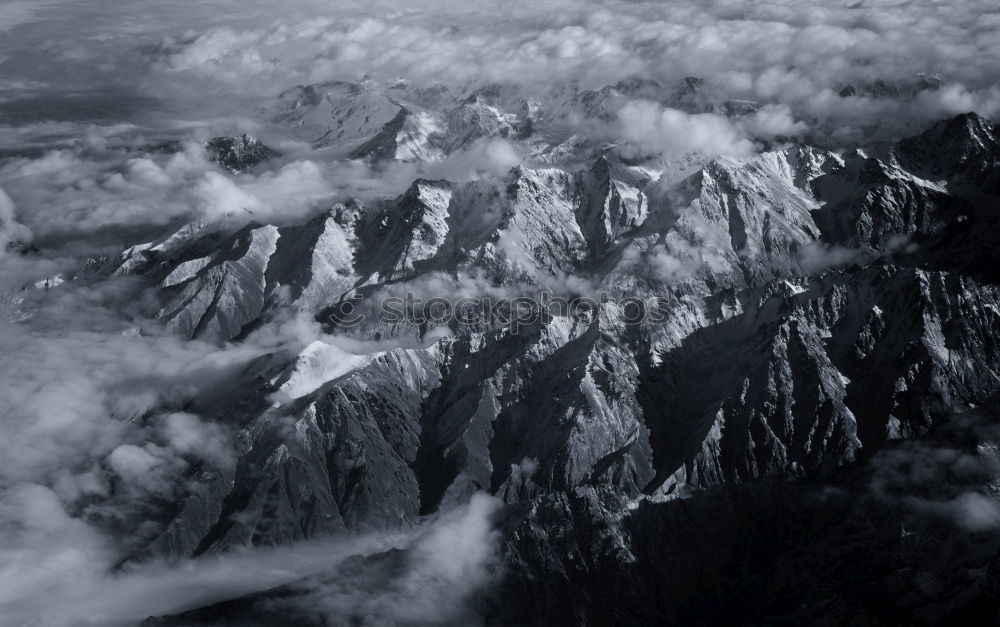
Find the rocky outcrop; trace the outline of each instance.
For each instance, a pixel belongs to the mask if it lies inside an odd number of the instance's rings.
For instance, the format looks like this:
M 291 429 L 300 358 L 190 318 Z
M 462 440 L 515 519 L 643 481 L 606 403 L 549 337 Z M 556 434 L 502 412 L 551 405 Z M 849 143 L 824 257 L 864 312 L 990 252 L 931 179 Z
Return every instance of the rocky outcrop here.
M 244 133 L 240 135 L 214 138 L 206 143 L 204 147 L 208 159 L 218 163 L 233 173 L 242 172 L 259 164 L 281 155 L 255 138 Z

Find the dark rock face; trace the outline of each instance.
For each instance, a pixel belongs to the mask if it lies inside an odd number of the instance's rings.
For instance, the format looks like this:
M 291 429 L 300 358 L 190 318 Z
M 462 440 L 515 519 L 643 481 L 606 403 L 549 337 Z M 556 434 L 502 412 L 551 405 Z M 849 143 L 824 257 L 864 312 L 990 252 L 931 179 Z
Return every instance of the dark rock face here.
M 235 341 L 292 302 L 316 313 L 329 329 L 384 344 L 360 356 L 317 341 L 300 355 L 270 355 L 245 376 L 241 403 L 212 411 L 241 428 L 242 458 L 228 474 L 206 474 L 139 557 L 201 555 L 247 544 L 276 544 L 364 529 L 404 527 L 487 490 L 507 505 L 497 519 L 505 535 L 493 593 L 479 599 L 483 617 L 496 624 L 692 624 L 805 622 L 930 623 L 996 611 L 997 571 L 994 538 L 978 543 L 940 519 L 914 514 L 910 497 L 951 502 L 966 497 L 905 483 L 888 496 L 872 488 L 902 440 L 926 437 L 936 452 L 950 436 L 980 456 L 993 445 L 989 411 L 977 415 L 973 440 L 942 427 L 957 408 L 988 405 L 1000 391 L 1000 301 L 997 217 L 1000 146 L 995 125 L 969 113 L 897 144 L 843 155 L 798 146 L 745 159 L 717 159 L 679 182 L 655 181 L 609 154 L 579 172 L 515 168 L 504 177 L 464 183 L 418 180 L 395 201 L 372 207 L 340 206 L 300 227 L 249 226 L 233 234 L 178 237 L 130 265 L 166 303 L 158 315 L 183 336 Z M 539 310 L 520 328 L 443 323 L 437 336 L 426 322 L 369 317 L 354 325 L 329 317 L 330 307 L 353 297 L 362 309 L 397 289 L 470 289 L 482 283 L 508 292 L 553 285 L 600 294 L 594 311 L 570 315 Z M 223 165 L 249 167 L 267 149 L 245 138 L 218 148 Z M 963 483 L 971 494 L 994 490 L 985 470 Z M 459 117 L 472 125 L 488 96 L 471 99 Z M 623 302 L 634 298 L 652 315 L 629 321 Z M 362 151 L 369 157 L 387 144 L 372 139 Z M 835 476 L 829 491 L 812 482 Z M 384 113 L 400 129 L 404 118 Z
M 506 532 L 504 574 L 498 577 L 499 586 L 482 600 L 484 613 L 491 624 L 844 624 L 929 625 L 961 621 L 992 625 L 1000 616 L 1000 541 L 990 524 L 980 527 L 958 503 L 986 502 L 994 492 L 997 414 L 992 409 L 954 416 L 925 439 L 894 445 L 827 482 L 763 482 L 714 489 L 685 500 L 628 506 L 611 490 L 585 487 L 510 508 L 502 524 Z M 968 462 L 968 473 L 957 469 Z
M 952 416 L 925 438 L 891 445 L 872 458 L 832 476 L 793 482 L 771 480 L 718 487 L 681 500 L 635 503 L 608 486 L 587 486 L 545 495 L 506 507 L 496 521 L 503 535 L 501 564 L 494 571 L 492 584 L 473 599 L 474 616 L 486 624 L 552 625 L 659 624 L 698 625 L 737 624 L 840 624 L 931 625 L 949 623 L 993 624 L 1000 615 L 1000 540 L 976 507 L 988 503 L 996 473 L 998 428 L 996 411 L 976 411 Z M 395 550 L 348 560 L 336 569 L 297 582 L 181 614 L 150 620 L 147 624 L 188 625 L 237 625 L 275 622 L 297 625 L 370 622 L 373 618 L 356 612 L 370 582 L 394 581 L 414 557 L 407 551 Z M 322 599 L 340 599 L 334 619 Z
M 241 172 L 275 157 L 281 155 L 262 143 L 256 138 L 244 133 L 237 136 L 228 136 L 214 138 L 206 143 L 204 148 L 208 158 L 218 163 L 233 173 Z

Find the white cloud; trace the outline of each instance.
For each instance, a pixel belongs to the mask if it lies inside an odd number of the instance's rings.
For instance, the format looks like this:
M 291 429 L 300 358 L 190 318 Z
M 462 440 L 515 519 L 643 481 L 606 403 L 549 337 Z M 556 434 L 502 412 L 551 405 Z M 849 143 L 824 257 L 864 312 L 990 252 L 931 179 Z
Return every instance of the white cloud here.
M 803 121 L 794 119 L 790 107 L 783 104 L 769 104 L 762 107 L 751 115 L 741 121 L 745 129 L 755 137 L 773 137 L 778 136 L 793 137 L 804 132 L 809 128 Z
M 523 158 L 511 143 L 503 140 L 479 139 L 463 149 L 451 153 L 441 161 L 426 168 L 424 176 L 428 178 L 437 178 L 453 181 L 463 181 L 482 176 L 500 176 L 507 173 L 512 167 L 522 164 Z
M 8 245 L 17 243 L 30 244 L 32 237 L 31 230 L 19 223 L 16 218 L 16 212 L 14 202 L 0 186 L 0 257 L 8 252 Z
M 9 624 L 61 627 L 68 625 L 119 627 L 136 624 L 148 616 L 175 613 L 209 603 L 281 585 L 337 565 L 347 557 L 386 550 L 412 542 L 413 533 L 390 533 L 311 542 L 277 548 L 236 551 L 224 555 L 170 564 L 153 562 L 112 572 L 116 559 L 120 557 L 106 539 L 79 519 L 68 515 L 56 494 L 43 486 L 27 484 L 0 492 L 0 518 L 4 523 L 4 541 L 0 547 L 0 613 Z
M 109 100 L 126 87 L 169 103 L 189 117 L 231 117 L 291 86 L 331 80 L 356 80 L 365 74 L 389 81 L 402 77 L 422 86 L 443 82 L 458 86 L 496 82 L 540 90 L 577 81 L 584 87 L 597 88 L 635 74 L 669 84 L 686 76 L 701 76 L 717 100 L 744 98 L 789 107 L 794 120 L 817 117 L 817 126 L 829 139 L 850 135 L 839 127 L 858 124 L 851 110 L 888 108 L 890 115 L 880 117 L 879 133 L 896 134 L 971 103 L 992 116 L 996 106 L 996 48 L 1000 43 L 1000 14 L 992 1 L 904 4 L 891 0 L 861 2 L 774 2 L 736 7 L 729 1 L 652 3 L 545 0 L 502 5 L 476 0 L 458 6 L 443 0 L 422 1 L 402 9 L 392 0 L 329 3 L 312 0 L 298 0 L 279 6 L 259 0 L 210 0 L 178 10 L 176 6 L 144 0 L 123 6 L 68 2 L 47 16 L 53 37 L 45 46 L 28 45 L 29 31 L 13 28 L 0 52 L 11 80 L 33 81 L 69 90 L 106 86 Z M 906 86 L 918 84 L 920 74 L 939 75 L 948 92 L 914 99 Z M 858 94 L 844 98 L 837 95 L 847 85 Z
M 497 563 L 499 536 L 493 526 L 493 516 L 501 504 L 494 498 L 477 492 L 467 505 L 445 513 L 429 524 L 407 547 L 409 552 L 402 572 L 376 570 L 360 575 L 366 579 L 345 582 L 335 579 L 305 584 L 300 595 L 276 599 L 272 604 L 279 609 L 290 605 L 317 614 L 324 614 L 335 620 L 347 616 L 365 616 L 366 620 L 376 624 L 477 624 L 477 617 L 468 604 L 469 596 L 491 580 L 491 569 Z
M 0 493 L 0 520 L 5 521 L 5 541 L 0 547 L 0 614 L 13 623 L 57 627 L 68 625 L 115 627 L 135 624 L 148 616 L 170 614 L 286 584 L 299 592 L 277 602 L 336 618 L 351 614 L 387 622 L 455 622 L 471 624 L 467 596 L 489 581 L 497 555 L 498 539 L 491 520 L 499 502 L 489 497 L 475 494 L 470 503 L 412 530 L 352 536 L 271 548 L 244 549 L 191 561 L 130 565 L 118 573 L 109 572 L 115 558 L 114 548 L 88 525 L 68 515 L 54 492 L 38 485 L 25 485 Z M 403 572 L 373 570 L 365 581 L 341 581 L 328 575 L 296 585 L 296 580 L 323 572 L 328 573 L 347 557 L 372 554 L 396 548 L 409 551 Z
M 753 145 L 733 123 L 723 116 L 715 114 L 691 114 L 672 108 L 665 108 L 650 101 L 633 101 L 625 105 L 618 113 L 619 127 L 616 134 L 640 152 L 664 155 L 673 158 L 682 157 L 690 153 L 697 153 L 710 157 L 721 155 L 745 156 L 753 152 Z

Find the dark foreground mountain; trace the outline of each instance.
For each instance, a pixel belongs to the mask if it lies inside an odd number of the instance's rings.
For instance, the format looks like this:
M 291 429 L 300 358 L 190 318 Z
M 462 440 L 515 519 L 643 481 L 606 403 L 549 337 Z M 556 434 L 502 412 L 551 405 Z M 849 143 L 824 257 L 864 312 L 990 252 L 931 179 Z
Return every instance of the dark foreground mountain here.
M 866 462 L 852 465 L 832 478 L 787 482 L 770 480 L 711 489 L 685 500 L 630 504 L 607 487 L 585 487 L 510 506 L 496 518 L 503 535 L 502 558 L 493 572 L 493 584 L 468 601 L 469 612 L 490 624 L 669 624 L 692 625 L 745 624 L 869 624 L 876 625 L 993 624 L 1000 608 L 1000 540 L 995 532 L 1000 510 L 995 502 L 999 428 L 995 411 L 972 411 L 950 417 L 924 438 L 890 445 Z M 334 570 L 299 582 L 167 618 L 147 621 L 151 625 L 240 625 L 257 624 L 334 625 L 373 622 L 363 590 L 402 578 L 412 556 L 401 550 L 349 561 Z M 341 602 L 332 613 L 327 599 L 339 595 Z

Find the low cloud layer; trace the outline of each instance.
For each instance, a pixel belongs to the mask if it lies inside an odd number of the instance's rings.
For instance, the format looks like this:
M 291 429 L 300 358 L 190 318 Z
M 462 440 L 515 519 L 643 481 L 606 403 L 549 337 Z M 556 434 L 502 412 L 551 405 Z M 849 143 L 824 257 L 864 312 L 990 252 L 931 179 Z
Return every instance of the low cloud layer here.
M 19 77 L 27 58 L 36 61 L 30 80 L 52 89 L 65 80 L 72 89 L 89 82 L 135 86 L 143 96 L 166 99 L 187 98 L 192 84 L 202 88 L 197 94 L 238 94 L 246 98 L 272 97 L 282 88 L 331 80 L 355 80 L 366 74 L 384 80 L 403 78 L 421 84 L 504 83 L 533 89 L 573 81 L 594 89 L 632 75 L 670 82 L 689 76 L 701 76 L 721 99 L 744 98 L 790 106 L 797 118 L 827 121 L 830 134 L 849 133 L 851 124 L 878 116 L 891 123 L 890 115 L 927 119 L 974 108 L 990 116 L 1000 105 L 996 84 L 999 15 L 994 4 L 981 0 L 958 3 L 902 3 L 891 0 L 824 3 L 772 2 L 749 5 L 724 1 L 670 3 L 573 2 L 561 0 L 514 4 L 422 2 L 402 8 L 391 1 L 336 4 L 300 0 L 278 9 L 268 2 L 240 2 L 217 0 L 178 10 L 170 3 L 143 2 L 114 7 L 88 0 L 76 0 L 10 9 L 15 25 L 2 48 L 6 70 Z M 27 51 L 26 38 L 46 37 L 45 46 Z M 83 35 L 71 27 L 82 21 L 94 26 Z M 202 110 L 233 109 L 222 101 L 207 109 Z
M 20 303 L 23 319 L 13 322 L 0 322 L 0 397 L 5 401 L 0 417 L 0 454 L 6 459 L 0 470 L 0 496 L 17 500 L 43 495 L 45 510 L 61 510 L 61 516 L 79 517 L 81 529 L 92 523 L 91 535 L 114 529 L 127 538 L 117 549 L 122 557 L 157 529 L 146 522 L 157 500 L 178 498 L 193 467 L 229 468 L 235 460 L 231 430 L 184 409 L 197 396 L 229 379 L 262 351 L 258 348 L 223 348 L 161 334 L 151 321 L 141 326 L 102 306 L 125 295 L 112 283 L 99 290 L 67 285 L 62 290 L 39 294 L 45 301 L 42 307 L 32 310 L 38 303 Z M 14 515 L 19 508 L 13 506 L 7 512 Z
M 135 625 L 149 616 L 175 613 L 280 585 L 337 565 L 344 558 L 391 549 L 411 542 L 412 533 L 355 536 L 278 548 L 235 551 L 222 556 L 201 558 L 198 562 L 150 563 L 114 571 L 114 547 L 81 520 L 66 515 L 56 496 L 41 486 L 22 486 L 4 493 L 0 506 L 7 530 L 0 554 L 0 612 L 10 624 L 59 627 L 68 625 L 117 626 Z
M 432 523 L 409 544 L 401 568 L 381 568 L 377 566 L 362 570 L 360 578 L 350 575 L 322 579 L 291 587 L 302 591 L 290 599 L 279 599 L 263 604 L 280 613 L 287 611 L 324 616 L 332 623 L 348 617 L 364 624 L 427 625 L 436 624 L 477 624 L 480 620 L 469 605 L 470 597 L 491 579 L 491 570 L 497 566 L 499 538 L 493 527 L 493 515 L 501 504 L 495 498 L 476 493 L 467 506 L 447 513 Z
M 914 524 L 929 521 L 942 521 L 965 533 L 1000 532 L 1000 500 L 991 486 L 1000 470 L 1000 432 L 989 412 L 971 410 L 950 417 L 938 431 L 923 439 L 902 442 L 875 455 L 871 461 L 870 487 L 874 493 L 891 502 L 898 503 L 908 514 Z
M 192 562 L 132 564 L 119 571 L 111 571 L 112 547 L 86 524 L 64 513 L 56 496 L 41 486 L 23 486 L 5 493 L 0 508 L 9 532 L 0 554 L 0 611 L 10 623 L 49 626 L 76 625 L 102 627 L 133 625 L 147 617 L 173 614 L 285 585 L 289 595 L 273 599 L 263 594 L 245 608 L 287 618 L 304 614 L 340 621 L 347 615 L 368 624 L 455 624 L 473 624 L 476 620 L 469 607 L 470 597 L 489 581 L 497 561 L 498 540 L 491 521 L 499 502 L 485 495 L 475 495 L 467 506 L 460 507 L 413 529 L 308 542 L 282 547 L 238 550 Z M 361 575 L 337 574 L 344 559 L 376 555 Z M 404 550 L 401 567 L 383 567 L 379 552 Z

